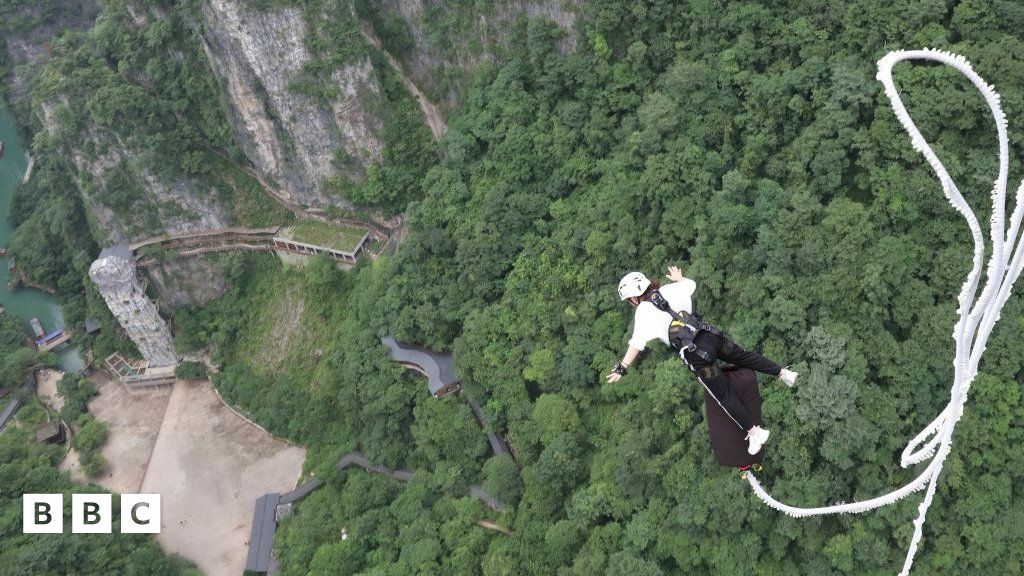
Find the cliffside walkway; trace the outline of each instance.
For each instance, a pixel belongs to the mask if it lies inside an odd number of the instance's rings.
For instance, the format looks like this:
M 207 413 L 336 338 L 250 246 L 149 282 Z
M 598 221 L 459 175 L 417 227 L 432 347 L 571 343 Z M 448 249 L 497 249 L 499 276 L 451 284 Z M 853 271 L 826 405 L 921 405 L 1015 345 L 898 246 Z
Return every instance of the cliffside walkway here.
M 462 391 L 461 379 L 454 370 L 454 359 L 450 353 L 440 353 L 421 347 L 398 342 L 393 336 L 386 336 L 380 340 L 388 349 L 390 357 L 404 366 L 427 377 L 429 390 L 434 397 L 439 398 Z M 496 432 L 487 432 L 488 440 L 493 453 L 497 455 L 508 454 L 518 460 L 503 437 Z M 480 428 L 486 430 L 487 424 L 481 405 L 473 398 L 466 395 L 467 401 Z
M 270 493 L 258 498 L 255 504 L 249 542 L 249 549 L 245 571 L 260 574 L 273 574 L 275 565 L 272 559 L 273 538 L 276 532 L 277 519 L 288 513 L 290 509 L 280 512 L 280 506 L 294 505 L 325 484 L 321 478 L 312 478 L 295 489 L 283 495 L 276 493 Z M 359 452 L 349 452 L 340 458 L 335 467 L 339 470 L 355 467 L 363 468 L 365 471 L 384 475 L 394 480 L 406 482 L 412 478 L 413 471 L 398 469 L 391 469 L 382 465 L 376 465 Z M 501 510 L 504 504 L 487 493 L 482 486 L 473 484 L 469 488 L 469 494 L 494 510 Z M 510 531 L 486 520 L 479 520 L 478 525 L 501 532 L 508 535 Z
M 129 248 L 138 257 L 141 250 L 158 245 L 163 250 L 174 251 L 174 258 L 184 258 L 197 256 L 208 253 L 238 251 L 268 252 L 278 250 L 306 255 L 327 251 L 334 253 L 336 250 L 294 242 L 283 241 L 277 237 L 285 227 L 278 226 L 265 228 L 244 228 L 238 227 L 180 232 L 155 236 L 130 243 Z M 312 219 L 338 226 L 346 226 L 366 230 L 367 234 L 351 253 L 335 254 L 336 259 L 353 264 L 360 254 L 368 252 L 373 259 L 382 252 L 391 234 L 391 230 L 379 225 L 352 219 L 338 218 L 331 219 L 323 216 L 311 215 Z M 158 264 L 162 259 L 152 256 L 137 259 L 137 265 L 144 268 Z M 379 240 L 382 245 L 375 251 L 370 251 L 366 248 L 372 240 Z

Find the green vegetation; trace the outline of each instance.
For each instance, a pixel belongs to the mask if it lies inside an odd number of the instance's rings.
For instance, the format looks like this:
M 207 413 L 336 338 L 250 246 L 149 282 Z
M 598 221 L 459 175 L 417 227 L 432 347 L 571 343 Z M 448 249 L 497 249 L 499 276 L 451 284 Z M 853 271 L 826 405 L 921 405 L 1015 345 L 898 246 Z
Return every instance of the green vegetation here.
M 346 252 L 353 252 L 360 241 L 367 233 L 365 229 L 350 227 L 330 225 L 319 221 L 303 221 L 295 224 L 285 233 L 287 237 L 296 241 Z
M 131 354 L 135 347 L 115 328 L 116 322 L 87 277 L 88 266 L 108 240 L 83 202 L 83 195 L 108 207 L 127 224 L 129 235 L 146 236 L 160 232 L 163 218 L 189 216 L 181 207 L 168 203 L 158 205 L 143 183 L 143 174 L 152 174 L 166 184 L 181 178 L 196 184 L 195 190 L 210 190 L 229 215 L 230 225 L 258 227 L 288 223 L 294 216 L 270 197 L 255 179 L 239 167 L 243 157 L 231 135 L 217 87 L 193 30 L 187 23 L 190 7 L 182 4 L 150 14 L 141 28 L 129 15 L 126 2 L 104 2 L 97 26 L 85 33 L 65 32 L 54 39 L 45 65 L 23 72 L 32 87 L 32 109 L 45 112 L 32 114 L 32 154 L 37 160 L 31 181 L 15 190 L 9 217 L 16 229 L 10 248 L 24 274 L 36 284 L 54 287 L 59 295 L 67 325 L 81 325 L 87 317 L 99 318 L 104 327 L 98 336 L 83 336 L 77 341 L 102 358 L 117 349 Z M 100 179 L 76 169 L 72 160 L 80 155 L 91 162 L 110 154 L 117 161 Z M 42 118 L 50 118 L 60 127 L 53 135 L 40 123 Z
M 1012 174 L 1022 173 L 1022 68 L 1024 13 L 1000 0 L 937 2 L 644 3 L 594 0 L 581 9 L 577 52 L 565 56 L 554 48 L 563 33 L 551 23 L 522 23 L 504 59 L 480 67 L 446 137 L 440 161 L 412 134 L 409 149 L 394 146 L 413 124 L 414 106 L 393 76 L 383 86 L 408 113 L 391 124 L 387 159 L 350 198 L 406 212 L 408 233 L 399 252 L 341 273 L 322 258 L 305 270 L 285 269 L 270 255 L 233 255 L 227 262 L 231 290 L 205 309 L 179 311 L 173 320 L 180 350 L 210 349 L 221 393 L 272 431 L 309 447 L 308 469 L 328 482 L 281 524 L 278 536 L 282 573 L 619 575 L 702 574 L 893 574 L 902 562 L 917 498 L 863 516 L 794 520 L 767 508 L 710 455 L 700 387 L 676 357 L 657 346 L 618 384 L 602 378 L 622 353 L 632 313 L 613 289 L 622 272 L 639 269 L 655 275 L 674 262 L 699 283 L 695 306 L 744 346 L 794 365 L 803 375 L 796 391 L 765 381 L 764 412 L 772 437 L 764 480 L 785 500 L 810 505 L 868 497 L 903 484 L 918 471 L 898 468 L 897 452 L 946 404 L 956 294 L 969 267 L 969 235 L 894 117 L 874 78 L 874 62 L 890 48 L 933 45 L 962 53 L 1000 90 L 1011 124 Z M 944 574 L 1017 574 L 1024 566 L 1022 471 L 1014 466 L 1024 443 L 1022 300 L 1011 299 L 988 346 L 929 518 L 916 570 Z M 986 108 L 967 83 L 949 70 L 901 64 L 895 74 L 910 111 L 984 221 L 996 156 Z M 505 433 L 521 461 L 493 457 L 462 398 L 431 399 L 423 379 L 392 363 L 378 340 L 384 334 L 454 352 L 467 391 L 483 403 L 492 427 Z M 319 90 L 360 41 L 339 2 L 306 12 L 320 19 L 307 90 Z M 110 101 L 92 93 L 98 117 L 122 121 L 128 140 L 152 133 L 146 123 L 172 121 L 165 115 L 119 118 L 150 98 L 124 85 Z M 80 36 L 68 35 L 53 48 L 67 76 L 108 79 Z M 354 448 L 387 467 L 417 470 L 408 485 L 358 471 L 334 472 L 337 457 Z M 65 277 L 79 245 L 68 243 L 38 265 L 56 280 Z M 481 483 L 509 504 L 500 514 L 465 496 L 470 483 Z M 71 226 L 82 220 L 68 209 L 51 222 L 22 203 L 20 220 Z M 481 517 L 514 530 L 511 537 L 479 526 Z M 202 117 L 203 103 L 186 103 L 185 118 Z
M 380 96 L 368 95 L 371 113 L 382 122 L 380 137 L 384 144 L 381 161 L 371 167 L 365 181 L 357 183 L 342 177 L 334 178 L 327 186 L 336 194 L 360 204 L 381 207 L 391 212 L 399 212 L 408 202 L 422 197 L 421 181 L 428 168 L 438 159 L 435 148 L 417 105 L 383 55 L 366 43 L 360 35 L 358 23 L 352 19 L 347 0 L 318 0 L 307 4 L 304 14 L 311 31 L 306 42 L 312 57 L 303 67 L 304 74 L 290 88 L 319 100 L 326 107 L 331 100 L 337 97 L 337 84 L 332 78 L 332 71 L 369 57 L 376 77 L 383 89 Z M 349 166 L 353 161 L 340 149 L 336 153 L 338 166 Z M 391 20 L 396 27 L 401 25 Z
M 182 379 L 199 379 L 206 378 L 208 374 L 205 365 L 199 362 L 187 361 L 181 363 L 175 367 L 175 377 Z
M 37 27 L 52 21 L 63 4 L 62 0 L 37 0 L 29 3 L 24 0 L 0 0 L 0 34 L 8 34 L 14 32 L 23 32 Z
M 19 320 L 14 316 L 8 313 L 0 312 L 0 390 L 15 388 L 22 384 L 22 378 L 26 371 L 36 364 L 40 355 L 36 350 L 27 347 L 28 335 L 22 327 Z M 0 399 L 0 406 L 4 406 L 7 402 Z
M 71 444 L 78 452 L 81 464 L 86 474 L 91 477 L 97 476 L 105 470 L 106 462 L 99 450 L 107 440 L 107 429 L 105 424 L 90 418 L 73 437 Z
M 70 518 L 65 516 L 65 533 L 61 535 L 44 535 L 21 534 L 22 495 L 28 493 L 62 493 L 67 511 L 72 493 L 100 492 L 96 488 L 72 484 L 66 472 L 58 472 L 57 465 L 64 453 L 65 446 L 36 443 L 31 430 L 46 419 L 42 409 L 31 404 L 19 413 L 16 426 L 9 427 L 0 437 L 0 519 L 0 574 L 7 576 L 27 574 L 77 574 L 92 576 L 104 576 L 112 574 L 149 574 L 159 576 L 200 576 L 201 572 L 187 561 L 179 557 L 165 557 L 155 540 L 147 535 L 116 534 L 71 534 L 69 525 Z M 119 526 L 119 496 L 113 497 L 114 526 Z
M 100 451 L 107 438 L 107 429 L 105 424 L 95 419 L 88 411 L 87 402 L 98 393 L 91 381 L 82 376 L 66 372 L 58 383 L 58 391 L 65 401 L 59 415 L 61 420 L 68 424 L 73 430 L 72 446 L 77 450 L 80 462 L 87 475 L 95 478 L 105 470 L 106 462 Z
M 409 234 L 397 256 L 344 273 L 327 321 L 322 360 L 280 375 L 258 377 L 260 364 L 235 355 L 217 384 L 275 430 L 311 446 L 310 465 L 331 482 L 279 528 L 283 574 L 306 574 L 329 561 L 366 574 L 460 573 L 465 574 L 891 574 L 901 564 L 917 499 L 859 517 L 793 520 L 766 507 L 710 455 L 699 385 L 668 351 L 653 350 L 624 381 L 608 386 L 602 378 L 622 352 L 632 311 L 614 296 L 620 274 L 638 268 L 655 275 L 674 262 L 698 282 L 697 307 L 744 345 L 795 365 L 804 379 L 795 392 L 765 381 L 765 416 L 773 432 L 765 481 L 787 500 L 811 505 L 870 496 L 902 484 L 915 472 L 899 469 L 895 453 L 940 410 L 951 378 L 953 301 L 969 265 L 966 230 L 896 122 L 874 78 L 874 61 L 889 48 L 930 43 L 963 52 L 1000 89 L 1011 119 L 1024 101 L 1016 64 L 1000 55 L 1024 48 L 1012 31 L 1024 23 L 1005 3 L 965 2 L 948 12 L 940 2 L 911 12 L 881 4 L 802 11 L 747 4 L 668 6 L 606 1 L 587 3 L 579 53 L 563 57 L 552 46 L 559 33 L 550 25 L 531 24 L 506 63 L 481 69 L 461 115 L 451 121 L 444 159 L 422 182 L 427 198 L 408 207 Z M 1023 476 L 1012 467 L 1020 441 L 1021 300 L 1010 301 L 990 343 L 927 527 L 917 570 L 958 574 L 1020 571 L 1024 541 L 1014 528 L 1024 502 L 1012 488 Z M 930 67 L 901 66 L 897 78 L 914 116 L 977 207 L 985 204 L 996 157 L 984 105 L 956 75 Z M 517 477 L 501 459 L 491 460 L 460 399 L 432 400 L 422 380 L 390 364 L 376 337 L 385 334 L 455 352 L 467 390 L 481 400 L 522 458 Z M 358 472 L 330 473 L 330 459 L 351 445 L 388 466 L 422 470 L 423 479 L 406 486 Z M 468 482 L 482 482 L 516 504 L 499 516 L 464 498 Z M 470 519 L 488 516 L 515 530 L 510 538 L 474 525 Z M 263 304 L 236 291 L 232 311 Z M 1015 136 L 1013 169 L 1019 174 L 1024 151 Z M 214 314 L 203 323 L 221 326 L 231 316 Z M 253 290 L 270 282 L 254 276 L 246 281 Z

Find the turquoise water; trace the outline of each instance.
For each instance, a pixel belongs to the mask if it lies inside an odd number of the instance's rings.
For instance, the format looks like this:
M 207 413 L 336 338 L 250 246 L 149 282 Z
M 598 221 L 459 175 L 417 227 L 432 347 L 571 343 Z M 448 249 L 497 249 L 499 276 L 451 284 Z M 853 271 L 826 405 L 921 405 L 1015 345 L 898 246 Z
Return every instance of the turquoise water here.
M 0 163 L 0 246 L 7 247 L 12 232 L 10 224 L 7 219 L 11 198 L 15 188 L 21 182 L 28 164 L 28 158 L 16 131 L 14 120 L 4 106 L 0 106 L 0 141 L 4 141 L 4 151 Z M 8 280 L 8 257 L 0 257 L 0 302 L 6 309 L 6 313 L 12 313 L 20 317 L 27 330 L 31 330 L 29 323 L 30 318 L 37 317 L 47 332 L 64 325 L 60 307 L 55 298 L 41 291 L 23 288 L 12 294 L 6 288 Z M 85 365 L 78 351 L 70 346 L 58 354 L 58 361 L 61 369 L 67 371 L 77 370 Z

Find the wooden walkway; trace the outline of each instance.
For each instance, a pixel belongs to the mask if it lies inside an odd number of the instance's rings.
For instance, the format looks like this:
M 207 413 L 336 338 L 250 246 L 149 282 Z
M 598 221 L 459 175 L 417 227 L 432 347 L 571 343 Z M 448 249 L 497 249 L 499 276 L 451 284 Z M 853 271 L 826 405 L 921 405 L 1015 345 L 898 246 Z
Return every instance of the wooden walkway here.
M 278 250 L 303 254 L 310 254 L 309 250 L 292 249 L 275 242 L 275 237 L 282 231 L 283 226 L 256 229 L 236 227 L 165 234 L 140 240 L 129 244 L 129 249 L 138 257 L 140 252 L 149 247 L 158 246 L 163 250 L 173 252 L 168 257 L 174 259 L 193 257 L 208 253 L 242 251 L 259 252 L 267 252 Z M 366 230 L 367 234 L 357 247 L 350 259 L 352 264 L 361 253 L 369 253 L 371 258 L 376 258 L 383 252 L 391 233 L 390 229 L 377 224 L 344 218 L 329 218 L 317 215 L 309 215 L 309 219 L 321 221 L 331 225 L 355 227 Z M 153 256 L 144 256 L 136 261 L 139 267 L 146 268 L 160 263 L 164 258 Z M 374 253 L 367 248 L 371 238 L 380 241 L 381 245 Z M 324 247 L 315 247 L 319 250 L 330 250 Z
M 129 249 L 134 252 L 146 247 L 159 244 L 166 249 L 197 247 L 206 244 L 212 244 L 223 243 L 225 239 L 250 238 L 255 240 L 270 239 L 278 232 L 281 227 L 276 227 L 255 229 L 236 227 L 199 231 L 193 231 L 170 234 L 165 234 L 149 238 L 129 244 Z

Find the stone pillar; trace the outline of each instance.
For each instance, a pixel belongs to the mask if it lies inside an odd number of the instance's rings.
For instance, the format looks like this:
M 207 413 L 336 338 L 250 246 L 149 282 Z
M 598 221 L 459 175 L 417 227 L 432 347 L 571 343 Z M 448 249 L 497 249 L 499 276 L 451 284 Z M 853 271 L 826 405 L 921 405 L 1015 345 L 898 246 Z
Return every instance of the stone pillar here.
M 104 298 L 109 308 L 152 368 L 177 364 L 178 358 L 174 351 L 172 339 L 169 329 L 159 314 L 156 306 L 144 293 L 136 273 L 134 258 L 126 242 L 122 242 L 117 245 L 104 249 L 90 267 L 89 276 Z

